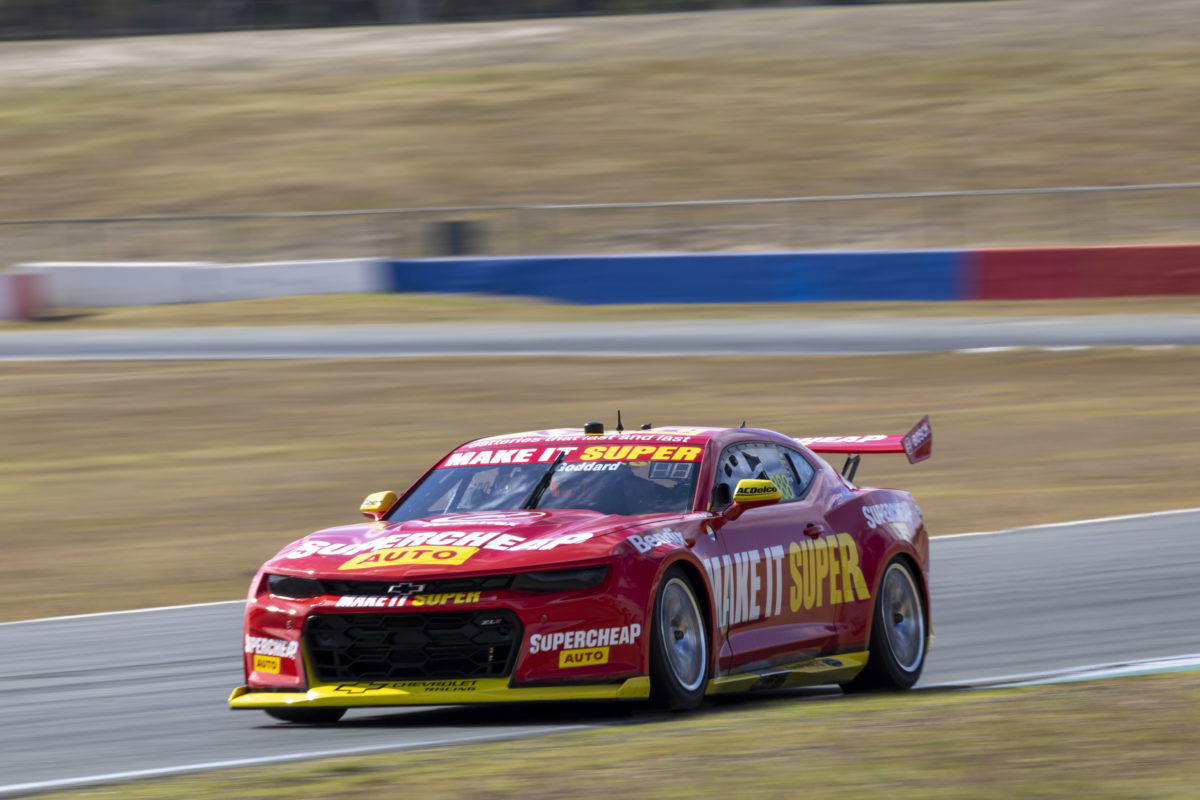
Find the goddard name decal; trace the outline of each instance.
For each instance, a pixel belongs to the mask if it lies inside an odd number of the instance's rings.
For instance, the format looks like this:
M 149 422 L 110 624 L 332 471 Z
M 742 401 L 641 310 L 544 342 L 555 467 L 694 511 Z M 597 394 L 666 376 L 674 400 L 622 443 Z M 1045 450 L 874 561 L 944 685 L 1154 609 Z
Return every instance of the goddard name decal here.
M 820 606 L 869 599 L 869 593 L 860 567 L 857 545 L 850 535 L 843 533 L 801 543 L 791 542 L 786 549 L 781 546 L 746 551 L 703 559 L 714 593 L 717 622 L 722 628 L 782 614 L 785 598 L 791 612 Z M 786 578 L 784 572 L 785 561 L 787 565 Z
M 295 641 L 290 641 L 246 635 L 245 640 L 244 651 L 248 654 L 289 658 L 293 658 L 298 654 L 299 643 Z
M 364 542 L 332 542 L 315 539 L 303 541 L 281 557 L 295 559 L 317 556 L 356 556 L 340 566 L 339 569 L 358 569 L 389 564 L 460 564 L 480 549 L 508 551 L 533 550 L 545 551 L 566 545 L 581 543 L 591 538 L 591 534 L 585 533 L 567 534 L 555 537 L 529 539 L 499 530 L 469 531 L 452 530 L 448 531 L 425 531 L 392 534 Z

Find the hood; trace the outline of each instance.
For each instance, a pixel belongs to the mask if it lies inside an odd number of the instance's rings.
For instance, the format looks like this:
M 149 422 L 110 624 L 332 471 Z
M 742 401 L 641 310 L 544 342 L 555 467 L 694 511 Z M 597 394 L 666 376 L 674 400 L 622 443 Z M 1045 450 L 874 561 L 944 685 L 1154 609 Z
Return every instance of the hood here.
M 679 513 L 631 517 L 580 510 L 532 510 L 459 513 L 394 523 L 386 522 L 356 524 L 318 531 L 286 547 L 265 565 L 269 572 L 350 580 L 361 580 L 420 577 L 548 568 L 607 557 L 629 529 L 678 519 Z

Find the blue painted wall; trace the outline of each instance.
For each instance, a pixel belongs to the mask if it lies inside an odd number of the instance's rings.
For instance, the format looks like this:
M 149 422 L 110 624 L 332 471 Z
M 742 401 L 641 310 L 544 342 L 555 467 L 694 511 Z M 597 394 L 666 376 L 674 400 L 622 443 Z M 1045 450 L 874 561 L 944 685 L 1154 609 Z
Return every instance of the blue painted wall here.
M 964 251 L 927 251 L 812 252 L 609 256 L 544 256 L 505 258 L 451 258 L 398 260 L 389 263 L 392 290 L 402 292 L 472 293 L 533 296 L 583 304 L 760 302 L 907 300 L 947 300 L 965 298 L 967 259 Z

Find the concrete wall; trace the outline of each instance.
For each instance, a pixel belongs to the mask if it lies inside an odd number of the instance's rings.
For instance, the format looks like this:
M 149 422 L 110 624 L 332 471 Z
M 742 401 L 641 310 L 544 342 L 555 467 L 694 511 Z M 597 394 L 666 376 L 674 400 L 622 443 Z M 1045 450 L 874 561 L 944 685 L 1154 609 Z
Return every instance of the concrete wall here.
M 70 263 L 46 262 L 24 265 L 25 271 L 42 276 L 45 281 L 48 303 L 56 307 L 94 307 L 206 302 L 314 294 L 378 292 L 387 290 L 386 273 L 382 262 L 366 259 L 290 262 L 252 264 L 217 264 L 201 262 L 125 263 L 116 262 Z

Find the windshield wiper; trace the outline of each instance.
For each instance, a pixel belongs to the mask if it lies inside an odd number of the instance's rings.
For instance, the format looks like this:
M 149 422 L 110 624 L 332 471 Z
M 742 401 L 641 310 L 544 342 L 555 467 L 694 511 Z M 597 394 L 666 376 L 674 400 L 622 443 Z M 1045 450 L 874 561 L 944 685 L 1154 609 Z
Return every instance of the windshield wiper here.
M 534 487 L 527 500 L 522 504 L 521 509 L 535 509 L 542 495 L 548 487 L 552 476 L 556 468 L 564 459 L 566 455 L 566 450 L 560 450 L 558 455 Z

